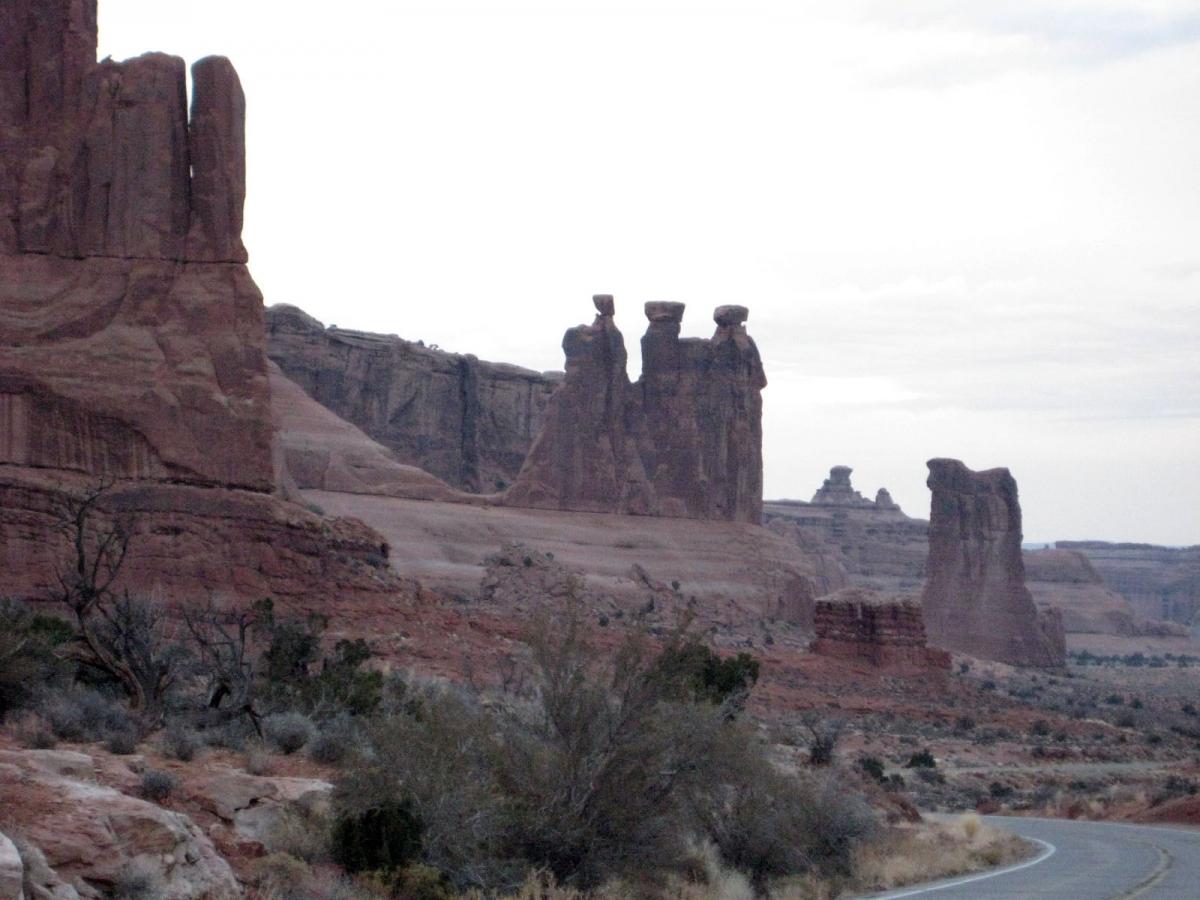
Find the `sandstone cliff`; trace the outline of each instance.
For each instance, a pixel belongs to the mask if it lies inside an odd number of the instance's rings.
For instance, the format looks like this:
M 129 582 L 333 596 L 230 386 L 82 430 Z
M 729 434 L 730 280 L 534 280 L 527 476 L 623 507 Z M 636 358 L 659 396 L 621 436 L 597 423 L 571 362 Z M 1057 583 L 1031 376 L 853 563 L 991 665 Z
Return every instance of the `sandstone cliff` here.
M 504 489 L 514 480 L 543 422 L 547 403 L 560 377 L 437 350 L 396 337 L 328 328 L 293 306 L 275 305 L 266 310 L 267 352 L 283 373 L 321 404 L 393 452 L 398 462 L 420 468 L 462 490 L 487 493 Z
M 1160 619 L 1192 627 L 1200 626 L 1200 546 L 1178 548 L 1135 543 L 1113 543 L 1097 541 L 1060 541 L 1055 544 L 1056 548 L 1080 553 L 1085 556 L 1107 584 L 1126 598 L 1137 615 L 1150 619 Z
M 714 314 L 717 328 L 712 339 L 680 339 L 683 303 L 646 303 L 649 328 L 642 340 L 643 374 L 637 383 L 629 383 L 623 337 L 613 321 L 613 298 L 604 294 L 593 298 L 598 313 L 593 323 L 572 328 L 565 334 L 566 376 L 547 408 L 545 424 L 504 502 L 513 506 L 724 520 L 758 523 L 762 515 L 761 390 L 767 384 L 757 349 L 744 327 L 748 311 L 740 306 L 719 307 Z
M 932 643 L 943 648 L 1021 666 L 1059 667 L 1065 664 L 1065 648 L 1061 617 L 1051 610 L 1040 614 L 1025 583 L 1025 569 L 1021 551 L 1022 523 L 1016 482 L 1006 468 L 975 472 L 956 459 L 930 459 L 928 484 L 932 492 L 926 581 L 922 599 L 926 626 Z
M 386 542 L 357 523 L 328 523 L 275 497 L 271 411 L 261 297 L 247 270 L 241 233 L 244 192 L 244 96 L 229 60 L 212 56 L 193 65 L 190 116 L 183 60 L 155 52 L 124 62 L 96 62 L 96 0 L 16 0 L 0 5 L 0 552 L 1 592 L 37 597 L 51 584 L 60 543 L 55 515 L 64 494 L 115 481 L 110 502 L 138 519 L 140 532 L 128 558 L 126 587 L 176 590 L 178 599 L 212 591 L 239 596 L 312 596 L 336 584 L 348 592 L 387 593 L 399 582 L 375 561 L 386 555 Z

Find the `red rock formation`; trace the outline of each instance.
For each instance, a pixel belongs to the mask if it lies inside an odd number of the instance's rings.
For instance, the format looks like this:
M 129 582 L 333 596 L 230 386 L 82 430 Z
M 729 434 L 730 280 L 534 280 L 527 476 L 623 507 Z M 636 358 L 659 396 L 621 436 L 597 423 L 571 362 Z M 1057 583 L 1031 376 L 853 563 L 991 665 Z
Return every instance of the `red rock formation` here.
M 921 604 L 916 597 L 906 595 L 891 597 L 861 588 L 848 588 L 816 600 L 814 614 L 815 639 L 811 646 L 812 652 L 825 656 L 866 663 L 873 667 L 897 671 L 949 670 L 951 657 L 944 651 L 927 647 Z
M 932 499 L 929 533 L 929 553 L 923 597 L 925 623 L 932 642 L 943 648 L 1021 666 L 1059 667 L 1065 664 L 1065 648 L 1061 616 L 1050 610 L 1040 616 L 1025 582 L 1025 569 L 1021 551 L 1022 527 L 1016 482 L 1006 468 L 974 472 L 955 459 L 936 459 L 928 461 Z
M 275 305 L 267 309 L 268 354 L 287 376 L 315 400 L 392 451 L 399 463 L 419 467 L 460 489 L 486 493 L 506 488 L 516 477 L 543 422 L 546 405 L 562 377 L 446 352 L 395 337 L 327 327 L 293 306 Z
M 1076 551 L 1086 556 L 1106 583 L 1128 600 L 1136 615 L 1149 619 L 1161 619 L 1192 627 L 1200 625 L 1200 546 L 1170 547 L 1139 543 L 1114 543 L 1099 541 L 1058 541 L 1055 548 Z
M 592 326 L 581 325 L 567 331 L 562 342 L 567 364 L 564 382 L 551 397 L 542 431 L 535 440 L 516 482 L 505 496 L 505 503 L 513 506 L 601 512 L 652 514 L 658 510 L 637 450 L 637 419 L 628 414 L 633 392 L 626 373 L 627 356 L 622 335 L 613 322 L 611 297 L 599 296 L 594 300 L 598 313 Z
M 567 378 L 551 399 L 544 427 L 504 502 L 515 506 L 760 522 L 762 509 L 761 391 L 766 382 L 758 352 L 743 325 L 748 314 L 744 307 L 720 307 L 715 313 L 718 329 L 711 340 L 679 338 L 683 303 L 646 303 L 649 328 L 642 341 L 643 375 L 635 385 L 628 382 L 624 341 L 612 318 L 612 298 L 606 295 L 594 298 L 599 314 L 593 324 L 570 329 L 564 338 Z
M 149 590 L 159 586 L 178 599 L 214 591 L 254 599 L 267 595 L 308 600 L 338 589 L 352 597 L 389 593 L 399 582 L 384 566 L 386 543 L 359 523 L 327 521 L 275 497 L 270 400 L 261 297 L 247 270 L 240 234 L 244 193 L 244 98 L 230 62 L 212 57 L 195 64 L 192 121 L 188 122 L 184 61 L 160 53 L 97 65 L 95 0 L 13 0 L 0 5 L 0 593 L 39 598 L 51 589 L 61 547 L 54 512 L 63 494 L 115 479 L 110 501 L 137 517 L 138 533 L 125 568 L 125 587 Z

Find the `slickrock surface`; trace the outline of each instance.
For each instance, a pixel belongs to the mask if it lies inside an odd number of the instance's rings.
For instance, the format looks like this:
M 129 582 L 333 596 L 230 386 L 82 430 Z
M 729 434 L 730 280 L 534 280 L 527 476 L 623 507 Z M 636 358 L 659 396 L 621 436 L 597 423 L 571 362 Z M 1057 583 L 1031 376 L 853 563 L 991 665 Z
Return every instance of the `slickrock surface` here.
M 761 391 L 766 382 L 758 350 L 743 326 L 749 311 L 739 306 L 720 307 L 713 316 L 718 326 L 711 340 L 679 338 L 684 304 L 659 302 L 645 304 L 649 327 L 642 341 L 643 374 L 637 383 L 629 383 L 624 340 L 612 318 L 612 297 L 595 298 L 598 314 L 593 323 L 568 330 L 562 343 L 567 362 L 565 381 L 552 397 L 543 427 L 517 479 L 503 501 L 509 506 L 759 522 L 762 514 Z
M 815 601 L 814 620 L 816 637 L 811 646 L 813 652 L 821 655 L 865 663 L 873 667 L 901 671 L 950 670 L 950 655 L 944 651 L 927 647 L 920 599 L 910 595 L 891 596 L 860 588 L 847 588 Z
M 1025 569 L 1021 551 L 1022 525 L 1016 482 L 1006 468 L 975 472 L 956 459 L 930 459 L 928 484 L 932 492 L 928 561 L 923 599 L 925 623 L 931 642 L 938 647 L 1021 666 L 1058 667 L 1065 664 L 1065 648 L 1061 617 L 1054 611 L 1039 613 L 1025 582 Z
M 266 313 L 269 356 L 285 374 L 315 400 L 391 451 L 399 463 L 419 467 L 458 489 L 487 493 L 504 489 L 514 480 L 543 422 L 546 404 L 562 377 L 436 350 L 398 337 L 328 328 L 292 305 L 274 305 Z
M 330 513 L 360 519 L 387 537 L 393 567 L 441 593 L 466 599 L 478 596 L 489 558 L 509 544 L 532 548 L 529 575 L 539 575 L 538 554 L 553 554 L 555 564 L 582 575 L 584 589 L 610 598 L 622 607 L 637 608 L 661 594 L 663 584 L 686 603 L 695 598 L 698 618 L 717 629 L 713 638 L 723 643 L 750 638 L 761 642 L 769 629 L 785 626 L 811 628 L 814 585 L 808 560 L 792 545 L 762 528 L 746 524 L 510 508 L 483 507 L 305 490 L 304 496 Z
M 63 772 L 54 760 L 68 751 L 0 751 L 0 793 L 4 798 L 4 817 L 25 841 L 38 849 L 55 876 L 83 897 L 108 895 L 119 875 L 135 862 L 150 869 L 158 881 L 162 896 L 174 900 L 196 898 L 234 898 L 242 892 L 228 863 L 219 855 L 210 838 L 188 817 L 97 782 L 86 754 L 68 753 L 87 761 L 87 772 Z M 46 893 L 46 897 L 71 895 Z
M 1200 626 L 1200 546 L 1177 548 L 1135 543 L 1113 543 L 1097 541 L 1058 541 L 1055 548 L 1079 552 L 1086 557 L 1108 585 L 1126 598 L 1137 615 L 1150 619 L 1165 620 L 1189 626 Z

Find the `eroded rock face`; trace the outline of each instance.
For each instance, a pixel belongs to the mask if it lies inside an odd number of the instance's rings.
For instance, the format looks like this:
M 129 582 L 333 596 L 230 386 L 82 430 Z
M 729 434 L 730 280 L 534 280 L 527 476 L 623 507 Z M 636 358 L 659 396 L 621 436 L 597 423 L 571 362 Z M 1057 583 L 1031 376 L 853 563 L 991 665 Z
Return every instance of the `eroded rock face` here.
M 1021 551 L 1022 525 L 1016 482 L 1006 468 L 975 472 L 956 459 L 930 459 L 928 484 L 932 492 L 928 558 L 923 599 L 925 623 L 932 643 L 943 648 L 1021 666 L 1058 667 L 1065 664 L 1065 648 L 1061 616 L 1050 610 L 1040 615 L 1025 582 L 1025 569 Z
M 628 382 L 624 341 L 612 318 L 610 299 L 592 324 L 568 330 L 563 345 L 567 360 L 565 382 L 552 397 L 544 426 L 504 503 L 514 506 L 758 522 L 762 513 L 761 392 L 766 383 L 758 351 L 743 325 L 748 313 L 744 307 L 720 307 L 714 316 L 718 326 L 712 340 L 679 338 L 684 304 L 659 302 L 645 304 L 649 327 L 642 341 L 643 373 L 637 384 Z
M 272 483 L 269 409 L 260 296 L 245 267 L 240 235 L 244 182 L 244 101 L 232 65 L 216 56 L 196 63 L 193 120 L 188 123 L 184 61 L 157 52 L 121 63 L 96 63 L 95 0 L 24 0 L 5 4 L 0 16 L 3 63 L 0 76 L 0 416 L 0 462 L 101 474 L 270 490 Z
M 901 671 L 949 670 L 950 654 L 926 646 L 926 633 L 919 599 L 911 595 L 890 596 L 862 588 L 847 588 L 816 600 L 814 614 L 815 639 L 811 646 L 813 653 L 867 664 L 875 668 Z
M 506 488 L 517 475 L 541 426 L 549 398 L 562 379 L 513 366 L 479 361 L 475 357 L 452 354 L 395 337 L 329 328 L 292 306 L 276 305 L 267 309 L 268 354 L 285 374 L 315 400 L 393 452 L 399 463 L 419 467 L 459 489 L 487 493 Z
M 1136 543 L 1116 543 L 1097 541 L 1058 541 L 1055 548 L 1077 552 L 1085 556 L 1107 584 L 1127 599 L 1136 615 L 1150 619 L 1166 620 L 1190 627 L 1200 626 L 1200 546 L 1170 547 Z

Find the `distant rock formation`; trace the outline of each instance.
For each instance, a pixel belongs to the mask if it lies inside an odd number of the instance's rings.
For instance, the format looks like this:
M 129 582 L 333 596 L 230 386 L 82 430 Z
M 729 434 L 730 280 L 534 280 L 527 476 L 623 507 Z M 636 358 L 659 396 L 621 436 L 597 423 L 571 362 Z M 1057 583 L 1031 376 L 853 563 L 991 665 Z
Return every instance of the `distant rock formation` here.
M 1105 581 L 1082 552 L 1063 549 L 1024 550 L 1023 556 L 1026 569 L 1026 582 L 1039 608 L 1056 607 L 1062 612 L 1064 630 L 1068 633 L 1087 634 L 1110 634 L 1123 636 L 1186 637 L 1190 632 L 1186 625 L 1142 618 L 1136 615 L 1127 599 L 1106 585 Z
M 891 596 L 860 588 L 848 588 L 815 600 L 814 623 L 816 637 L 810 648 L 817 654 L 866 664 L 872 667 L 896 671 L 913 670 L 918 671 L 950 669 L 950 655 L 944 651 L 927 647 L 921 605 L 917 597 L 907 595 Z
M 462 490 L 489 493 L 505 489 L 515 479 L 542 424 L 549 398 L 562 379 L 557 373 L 543 374 L 510 365 L 478 361 L 474 356 L 453 354 L 395 337 L 326 327 L 294 306 L 276 305 L 266 309 L 268 355 L 292 381 L 300 385 L 309 396 L 392 451 L 400 463 L 418 467 Z
M 236 596 L 297 596 L 340 583 L 346 592 L 387 593 L 399 583 L 384 565 L 386 542 L 360 524 L 330 523 L 275 496 L 270 398 L 261 297 L 247 270 L 241 233 L 244 192 L 244 96 L 229 60 L 210 56 L 192 67 L 193 98 L 189 120 L 184 61 L 156 52 L 123 62 L 97 62 L 96 0 L 22 0 L 0 4 L 0 594 L 41 597 L 53 586 L 61 497 L 116 481 L 101 511 L 135 514 L 139 528 L 124 570 L 135 589 L 173 588 L 202 597 L 215 592 Z
M 931 641 L 939 647 L 1020 666 L 1059 667 L 1065 664 L 1065 646 L 1061 616 L 1050 610 L 1040 614 L 1025 583 L 1025 569 L 1021 551 L 1022 523 L 1016 482 L 1006 468 L 975 472 L 956 459 L 934 459 L 929 461 L 929 484 L 932 494 L 928 559 L 923 600 L 925 624 Z
M 613 298 L 601 294 L 593 299 L 598 313 L 593 323 L 570 329 L 565 335 L 566 377 L 547 408 L 545 424 L 504 502 L 511 506 L 760 522 L 762 509 L 761 392 L 766 382 L 758 350 L 743 326 L 749 312 L 741 306 L 720 306 L 713 315 L 718 327 L 712 339 L 680 339 L 683 303 L 646 303 L 649 327 L 642 340 L 643 374 L 638 383 L 629 383 L 623 337 L 613 321 Z
M 1059 541 L 1054 544 L 1057 549 L 1075 551 L 1085 556 L 1107 584 L 1126 598 L 1137 615 L 1149 619 L 1165 620 L 1192 627 L 1200 626 L 1200 546 L 1170 547 L 1138 543 L 1115 543 L 1099 541 Z
M 851 481 L 852 468 L 843 464 L 831 467 L 829 477 L 825 479 L 822 485 L 814 494 L 810 502 L 813 506 L 827 506 L 891 510 L 899 511 L 900 507 L 892 499 L 886 488 L 880 488 L 874 501 L 868 500 L 858 491 L 853 488 Z

